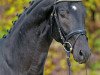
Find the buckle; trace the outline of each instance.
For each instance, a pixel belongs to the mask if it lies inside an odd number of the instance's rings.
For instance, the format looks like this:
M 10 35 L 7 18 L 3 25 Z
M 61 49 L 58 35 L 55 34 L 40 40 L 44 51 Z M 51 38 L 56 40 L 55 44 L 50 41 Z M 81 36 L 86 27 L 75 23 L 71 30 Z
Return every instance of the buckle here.
M 72 50 L 72 46 L 70 42 L 64 42 L 63 47 L 64 45 L 64 50 L 65 50 L 67 54 L 67 58 L 70 58 L 70 54 Z

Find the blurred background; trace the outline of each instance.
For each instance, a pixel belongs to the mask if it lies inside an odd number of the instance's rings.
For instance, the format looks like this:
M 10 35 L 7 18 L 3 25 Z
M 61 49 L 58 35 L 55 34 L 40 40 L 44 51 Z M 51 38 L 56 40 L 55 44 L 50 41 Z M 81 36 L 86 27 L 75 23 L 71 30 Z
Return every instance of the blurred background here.
M 83 0 L 83 3 L 86 7 L 86 14 L 87 12 L 86 21 L 87 35 L 89 39 L 89 45 L 91 49 L 92 53 L 91 57 L 88 63 L 87 64 L 88 75 L 100 75 L 100 0 Z M 7 35 L 8 34 L 7 31 L 11 28 L 13 24 L 12 25 L 12 21 L 14 21 L 18 19 L 16 16 L 17 13 L 22 13 L 23 11 L 23 7 L 28 7 L 29 5 L 30 0 L 0 0 L 0 38 L 4 37 L 3 36 L 3 35 Z M 52 43 L 51 47 L 50 47 L 47 60 L 46 59 L 44 74 L 47 75 L 67 75 L 67 70 L 68 70 L 66 62 L 66 55 L 63 48 L 61 44 L 58 43 L 54 40 Z M 71 54 L 71 61 L 72 67 L 71 67 L 73 75 L 86 75 L 86 71 L 85 64 L 81 64 L 81 65 L 74 61 L 73 57 L 72 56 Z

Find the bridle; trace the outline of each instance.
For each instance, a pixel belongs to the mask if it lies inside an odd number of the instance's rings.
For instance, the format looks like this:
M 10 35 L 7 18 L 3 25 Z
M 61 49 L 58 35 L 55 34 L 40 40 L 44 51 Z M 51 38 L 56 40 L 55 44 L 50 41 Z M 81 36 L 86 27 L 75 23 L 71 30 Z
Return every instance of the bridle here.
M 67 34 L 67 35 L 63 33 L 63 29 L 62 31 L 60 23 L 57 17 L 56 8 L 55 10 L 55 5 L 60 2 L 66 2 L 71 1 L 69 2 L 73 1 L 71 2 L 76 1 L 83 1 L 81 0 L 56 0 L 54 4 L 54 9 L 51 15 L 51 23 L 53 18 L 54 20 L 55 18 L 56 24 L 57 22 L 58 29 L 60 36 L 60 37 L 62 41 L 62 43 L 64 47 L 64 49 L 67 54 L 67 64 L 69 69 L 68 74 L 69 75 L 71 75 L 71 71 L 70 67 L 71 67 L 70 59 L 70 55 L 77 40 L 81 35 L 85 35 L 86 37 L 86 30 L 85 29 L 81 30 L 82 29 L 74 31 Z M 75 35 L 77 35 L 77 36 L 73 45 L 73 47 L 70 42 L 67 41 Z

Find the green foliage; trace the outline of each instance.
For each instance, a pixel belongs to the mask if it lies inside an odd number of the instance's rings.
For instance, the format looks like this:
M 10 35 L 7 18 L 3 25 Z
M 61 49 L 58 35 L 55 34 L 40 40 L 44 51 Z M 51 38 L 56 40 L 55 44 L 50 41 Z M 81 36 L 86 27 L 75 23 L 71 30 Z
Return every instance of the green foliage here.
M 92 49 L 95 50 L 100 50 L 100 40 L 97 39 L 100 39 L 100 0 L 86 0 L 85 2 L 84 0 L 85 7 L 86 5 L 87 14 L 86 23 L 88 31 L 89 35 L 88 33 L 89 38 L 89 42 Z M 97 42 L 98 42 L 98 43 L 97 44 Z M 97 47 L 98 47 L 98 48 L 97 49 Z
M 0 14 L 0 37 L 1 39 L 3 35 L 6 34 L 7 34 L 7 30 L 11 30 L 10 29 L 12 26 L 13 25 L 12 22 L 13 21 L 17 20 L 16 14 L 18 13 L 22 13 L 23 12 L 23 8 L 24 6 L 28 6 L 28 2 L 31 0 L 14 0 L 16 1 L 10 0 L 0 0 L 0 5 L 1 9 Z
M 100 61 L 96 62 L 91 65 L 91 69 L 93 70 L 97 70 L 95 69 L 100 70 Z
M 96 70 L 98 71 L 92 71 L 91 70 L 90 75 L 99 75 L 100 73 L 100 71 Z
M 87 35 L 88 33 L 90 47 L 92 48 L 93 52 L 98 53 L 100 54 L 100 0 L 83 0 L 83 2 L 86 7 L 86 11 L 87 15 L 86 20 L 86 27 L 88 32 Z M 7 34 L 7 30 L 11 30 L 10 29 L 12 26 L 12 21 L 14 21 L 18 19 L 16 16 L 17 13 L 22 13 L 23 11 L 23 7 L 26 6 L 28 7 L 29 4 L 27 3 L 31 0 L 0 0 L 0 37 L 1 39 L 4 34 Z M 65 74 L 67 69 L 66 62 L 66 56 L 65 58 L 66 54 L 65 53 L 59 45 L 60 44 L 55 43 L 54 45 L 53 43 L 53 48 L 52 46 L 49 52 L 47 60 L 45 66 L 45 75 L 61 75 L 60 72 L 63 74 L 64 72 Z M 90 72 L 90 75 L 99 75 L 100 73 L 100 61 L 96 60 L 95 62 L 91 60 L 92 61 L 89 61 L 94 63 L 90 65 L 91 70 L 92 69 Z M 79 65 L 74 61 L 73 57 L 71 57 L 72 65 L 72 69 L 73 73 L 78 72 L 84 69 L 85 66 L 83 65 Z M 98 68 L 98 71 L 93 71 L 93 70 L 97 70 Z

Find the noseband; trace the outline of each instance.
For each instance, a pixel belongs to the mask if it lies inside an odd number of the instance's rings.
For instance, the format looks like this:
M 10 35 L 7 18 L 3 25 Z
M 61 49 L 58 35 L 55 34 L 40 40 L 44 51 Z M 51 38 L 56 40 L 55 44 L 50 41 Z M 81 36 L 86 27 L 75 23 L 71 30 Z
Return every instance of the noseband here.
M 68 74 L 71 75 L 70 70 L 71 72 L 70 67 L 71 66 L 70 59 L 70 53 L 71 53 L 76 42 L 79 37 L 79 36 L 84 35 L 86 36 L 86 30 L 85 29 L 81 30 L 82 29 L 74 31 L 67 34 L 68 35 L 64 34 L 64 33 L 62 29 L 59 21 L 57 17 L 57 13 L 55 7 L 56 4 L 62 2 L 66 2 L 71 1 L 69 2 L 73 1 L 71 2 L 76 1 L 76 2 L 79 1 L 83 1 L 81 0 L 56 0 L 56 2 L 54 4 L 54 9 L 52 14 L 51 15 L 51 20 L 54 19 L 56 21 L 58 29 L 60 36 L 60 37 L 62 41 L 62 43 L 64 47 L 65 51 L 67 54 L 67 62 L 69 69 L 69 70 Z M 67 41 L 74 36 L 77 35 L 77 39 L 76 37 L 75 42 L 73 46 L 72 46 L 70 42 Z

